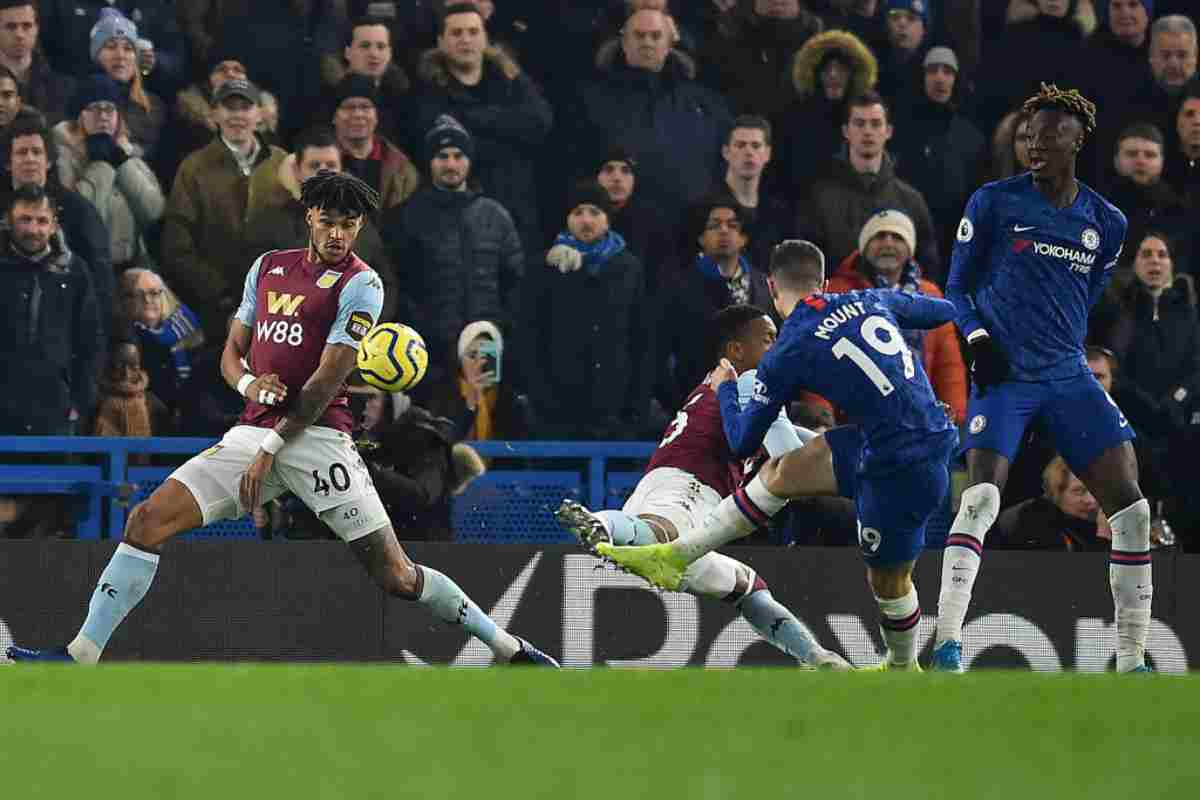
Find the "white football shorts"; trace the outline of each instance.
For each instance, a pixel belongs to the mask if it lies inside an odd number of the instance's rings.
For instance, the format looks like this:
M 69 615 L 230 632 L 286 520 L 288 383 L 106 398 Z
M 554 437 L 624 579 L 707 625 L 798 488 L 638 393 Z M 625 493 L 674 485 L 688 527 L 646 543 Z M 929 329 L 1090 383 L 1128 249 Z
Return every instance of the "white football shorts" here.
M 715 490 L 699 481 L 693 474 L 673 467 L 658 467 L 644 475 L 623 507 L 623 512 L 630 515 L 649 514 L 667 519 L 674 525 L 678 534 L 682 537 L 689 531 L 699 529 L 707 517 L 717 506 L 722 498 Z
M 266 502 L 288 491 L 292 492 L 343 541 L 352 542 L 391 523 L 363 461 L 348 434 L 325 427 L 311 426 L 302 431 L 277 453 L 272 470 L 263 483 L 262 502 Z M 262 441 L 270 429 L 239 424 L 228 431 L 219 443 L 191 458 L 169 476 L 181 482 L 195 498 L 201 510 L 205 526 L 220 520 L 238 518 L 249 512 L 239 503 L 239 489 L 242 476 L 258 453 Z

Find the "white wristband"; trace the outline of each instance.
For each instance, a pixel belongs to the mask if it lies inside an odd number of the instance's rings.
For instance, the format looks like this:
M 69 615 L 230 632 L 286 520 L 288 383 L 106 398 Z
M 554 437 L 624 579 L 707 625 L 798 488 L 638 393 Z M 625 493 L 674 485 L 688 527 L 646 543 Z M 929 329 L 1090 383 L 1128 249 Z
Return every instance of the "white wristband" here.
M 274 455 L 284 446 L 285 440 L 274 430 L 269 431 L 260 444 L 260 449 L 269 454 Z
M 986 329 L 979 328 L 972 332 L 967 338 L 968 343 L 972 343 L 979 339 L 991 336 Z
M 236 387 L 239 394 L 245 396 L 247 388 L 256 380 L 256 376 L 248 372 L 245 372 L 238 382 Z

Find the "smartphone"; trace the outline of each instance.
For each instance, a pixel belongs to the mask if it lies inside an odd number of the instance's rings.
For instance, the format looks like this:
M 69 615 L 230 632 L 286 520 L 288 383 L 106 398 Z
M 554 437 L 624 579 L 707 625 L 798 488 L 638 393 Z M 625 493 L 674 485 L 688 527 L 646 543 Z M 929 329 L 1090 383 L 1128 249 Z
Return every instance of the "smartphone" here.
M 487 385 L 495 385 L 501 383 L 501 368 L 499 352 L 496 342 L 486 339 L 478 342 L 478 349 L 482 363 L 482 377 Z

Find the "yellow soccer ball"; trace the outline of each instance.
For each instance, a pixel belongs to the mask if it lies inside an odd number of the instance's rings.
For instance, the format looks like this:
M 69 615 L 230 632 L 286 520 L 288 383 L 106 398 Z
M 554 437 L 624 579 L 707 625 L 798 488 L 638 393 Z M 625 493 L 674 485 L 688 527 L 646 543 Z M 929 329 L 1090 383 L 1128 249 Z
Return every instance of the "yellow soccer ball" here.
M 428 355 L 424 340 L 416 330 L 403 324 L 387 322 L 375 326 L 361 341 L 357 355 L 357 365 L 365 383 L 390 393 L 406 391 L 419 384 L 427 371 Z

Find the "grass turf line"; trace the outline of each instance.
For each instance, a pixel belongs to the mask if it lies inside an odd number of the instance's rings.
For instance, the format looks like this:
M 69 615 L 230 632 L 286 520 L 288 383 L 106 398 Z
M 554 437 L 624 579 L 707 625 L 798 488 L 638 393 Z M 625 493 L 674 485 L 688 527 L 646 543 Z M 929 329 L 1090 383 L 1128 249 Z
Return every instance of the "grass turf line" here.
M 599 670 L 586 671 L 401 669 L 384 666 L 174 665 L 139 664 L 86 669 L 13 667 L 0 672 L 0 777 L 8 797 L 236 798 L 461 797 L 643 798 L 824 797 L 894 800 L 941 797 L 1008 800 L 1188 796 L 1200 780 L 1200 760 L 1191 753 L 1200 727 L 1200 678 L 979 672 L 963 676 L 892 674 L 818 675 L 779 669 L 649 671 Z

